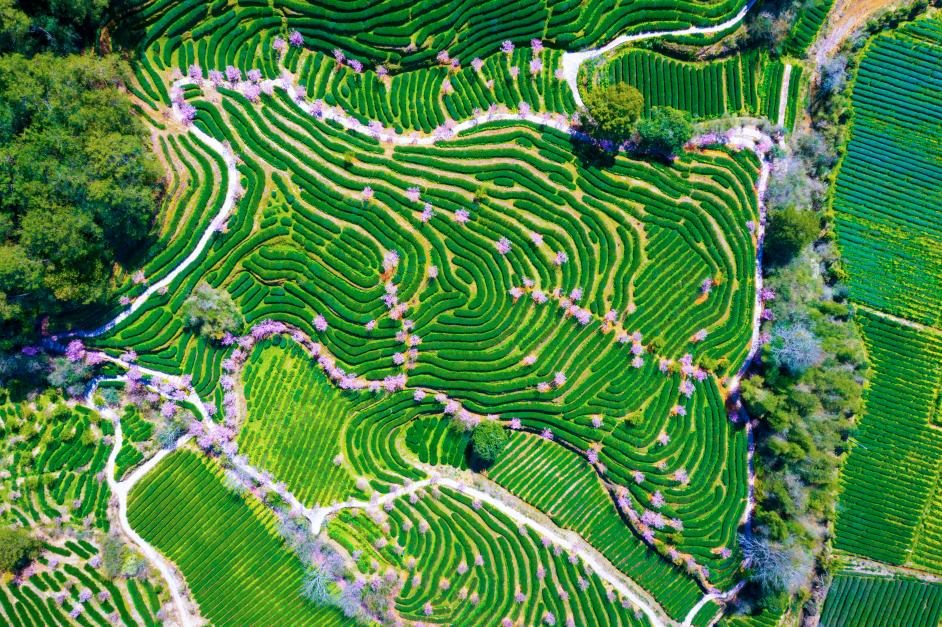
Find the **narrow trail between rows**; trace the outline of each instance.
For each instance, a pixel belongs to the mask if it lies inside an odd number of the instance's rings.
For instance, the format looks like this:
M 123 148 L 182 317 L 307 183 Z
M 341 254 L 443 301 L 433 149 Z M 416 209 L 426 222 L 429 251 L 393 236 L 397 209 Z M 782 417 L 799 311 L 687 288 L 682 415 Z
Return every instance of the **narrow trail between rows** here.
M 778 126 L 784 126 L 786 119 L 788 97 L 792 70 L 792 65 L 789 63 L 785 63 L 781 90 L 779 96 L 779 101 L 777 123 Z
M 577 534 L 534 519 L 508 503 L 516 497 L 503 498 L 478 489 L 458 479 L 432 477 L 397 490 L 369 502 L 352 500 L 326 507 L 306 508 L 290 493 L 282 492 L 288 503 L 303 512 L 315 535 L 320 532 L 331 515 L 348 508 L 371 509 L 434 484 L 461 491 L 494 507 L 518 523 L 529 527 L 579 556 L 597 575 L 640 608 L 656 627 L 675 623 L 649 593 L 619 570 L 599 559 L 600 555 Z M 115 423 L 115 442 L 106 467 L 107 481 L 118 502 L 118 519 L 123 532 L 155 566 L 167 583 L 180 624 L 188 627 L 202 622 L 193 604 L 185 598 L 186 587 L 174 567 L 158 551 L 131 528 L 127 518 L 128 496 L 134 485 L 151 471 L 171 451 L 163 449 L 119 483 L 114 476 L 116 457 L 122 445 L 120 418 L 112 409 L 95 408 Z M 280 79 L 265 81 L 264 87 L 284 89 L 299 108 L 310 115 L 334 121 L 348 129 L 374 137 L 384 142 L 407 145 L 430 145 L 482 124 L 494 121 L 517 121 L 549 127 L 574 135 L 580 135 L 563 116 L 548 114 L 493 113 L 481 115 L 455 125 L 447 135 L 403 135 L 389 130 L 375 131 L 338 109 L 330 108 L 316 112 L 289 75 Z M 50 345 L 69 337 L 91 338 L 105 334 L 140 309 L 152 295 L 167 287 L 201 256 L 213 235 L 226 220 L 234 207 L 239 187 L 239 175 L 236 156 L 220 142 L 194 126 L 187 129 L 221 156 L 227 166 L 228 184 L 224 202 L 189 255 L 164 277 L 150 286 L 116 317 L 98 328 L 54 336 Z M 733 148 L 752 150 L 759 156 L 761 165 L 757 189 L 760 220 L 757 226 L 756 291 L 752 335 L 746 361 L 727 386 L 730 394 L 737 394 L 740 380 L 760 349 L 759 334 L 762 281 L 762 243 L 764 235 L 765 210 L 763 199 L 770 175 L 769 151 L 774 141 L 754 126 L 742 126 L 727 133 L 725 143 Z M 578 70 L 584 61 L 597 57 L 625 43 L 658 36 L 716 33 L 737 25 L 756 1 L 751 0 L 735 18 L 717 26 L 623 36 L 601 48 L 563 55 L 564 72 L 577 103 L 581 103 L 577 82 Z M 754 505 L 753 439 L 747 416 L 743 416 L 748 434 L 748 496 L 743 521 L 747 528 Z M 235 467 L 269 489 L 276 489 L 272 479 L 237 455 L 231 458 Z M 742 587 L 741 582 L 730 591 L 705 594 L 689 612 L 682 624 L 688 626 L 702 606 L 712 601 L 728 599 Z M 195 406 L 205 427 L 211 431 L 217 425 L 206 412 L 200 398 L 192 390 L 187 399 Z M 143 375 L 182 387 L 181 377 L 138 366 Z M 172 85 L 174 93 L 193 80 L 181 78 Z M 174 103 L 171 110 L 178 121 L 184 122 L 178 104 Z M 97 380 L 88 393 L 86 402 L 93 407 L 92 397 L 97 387 Z M 132 365 L 113 357 L 109 360 L 126 369 Z M 783 99 L 787 95 L 789 67 L 783 85 Z M 708 137 L 692 140 L 694 146 L 708 143 Z M 190 435 L 178 439 L 177 447 L 185 445 Z M 502 489 L 494 485 L 492 489 L 500 495 Z

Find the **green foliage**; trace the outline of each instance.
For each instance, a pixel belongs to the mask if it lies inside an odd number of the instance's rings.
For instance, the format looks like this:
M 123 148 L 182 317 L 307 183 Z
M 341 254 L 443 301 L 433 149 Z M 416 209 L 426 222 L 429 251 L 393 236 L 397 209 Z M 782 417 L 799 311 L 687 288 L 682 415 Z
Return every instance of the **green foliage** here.
M 509 436 L 506 430 L 499 422 L 491 420 L 483 420 L 474 427 L 471 436 L 472 451 L 477 458 L 486 464 L 493 463 L 509 441 Z
M 64 357 L 58 357 L 51 360 L 51 369 L 47 376 L 48 383 L 74 397 L 81 395 L 92 376 L 92 368 L 83 361 L 72 361 Z
M 800 209 L 795 207 L 790 207 L 769 212 L 768 222 L 765 240 L 764 257 L 771 265 L 787 263 L 797 256 L 803 249 L 817 239 L 821 231 L 819 216 L 812 211 Z
M 40 312 L 54 315 L 90 303 L 102 302 L 109 295 L 109 280 L 113 263 L 130 257 L 146 238 L 159 188 L 160 172 L 148 149 L 144 128 L 131 109 L 129 98 L 120 88 L 129 73 L 125 65 L 113 56 L 102 59 L 89 56 L 55 57 L 45 53 L 29 59 L 16 54 L 0 56 L 0 175 L 5 183 L 0 199 L 0 348 L 34 331 L 35 321 Z
M 763 350 L 763 364 L 756 374 L 742 382 L 742 396 L 750 416 L 761 421 L 756 431 L 756 492 L 757 508 L 754 524 L 758 552 L 768 552 L 768 561 L 755 565 L 751 577 L 761 585 L 756 591 L 766 606 L 778 606 L 783 596 L 808 589 L 811 575 L 804 562 L 794 560 L 796 552 L 810 557 L 819 554 L 827 522 L 833 517 L 838 488 L 838 473 L 847 450 L 847 439 L 853 431 L 856 415 L 861 411 L 863 386 L 867 371 L 863 345 L 846 305 L 829 299 L 842 291 L 825 285 L 819 267 L 835 260 L 808 249 L 803 256 L 770 271 L 765 284 L 776 293 L 775 300 L 767 303 L 775 318 L 765 325 L 773 340 Z
M 207 284 L 202 282 L 184 302 L 180 312 L 186 326 L 201 336 L 213 340 L 221 340 L 227 332 L 238 334 L 245 323 L 240 309 L 226 290 L 214 288 Z
M 305 351 L 292 341 L 278 346 L 265 342 L 256 347 L 247 361 L 242 377 L 248 414 L 238 436 L 239 450 L 256 466 L 286 482 L 299 500 L 309 506 L 350 498 L 355 482 L 345 467 L 335 462 L 344 458 L 343 438 L 339 437 L 359 408 L 358 399 L 346 397 L 331 384 Z
M 914 578 L 864 575 L 846 571 L 834 577 L 822 610 L 820 625 L 848 627 L 866 627 L 876 624 L 898 627 L 937 627 L 942 619 L 942 584 Z
M 22 49 L 29 31 L 30 21 L 29 17 L 19 9 L 15 0 L 0 0 L 0 53 Z
M 77 53 L 93 43 L 97 29 L 102 26 L 109 12 L 121 10 L 130 3 L 123 0 L 0 0 L 0 52 L 17 52 L 29 55 L 44 51 L 50 51 L 59 54 Z
M 635 140 L 639 150 L 652 154 L 666 156 L 677 154 L 690 139 L 693 134 L 693 127 L 690 114 L 671 107 L 656 107 L 651 110 L 650 116 L 643 118 L 637 123 L 635 131 Z
M 0 572 L 12 572 L 24 567 L 31 561 L 38 557 L 42 546 L 42 542 L 34 538 L 24 529 L 18 529 L 5 527 L 0 529 Z
M 266 624 L 275 614 L 287 624 L 338 624 L 339 613 L 331 608 L 318 608 L 300 596 L 305 575 L 302 563 L 273 531 L 278 519 L 268 509 L 246 501 L 225 488 L 221 479 L 221 469 L 211 460 L 189 451 L 178 451 L 163 459 L 155 470 L 134 486 L 129 496 L 128 516 L 131 526 L 172 561 L 182 572 L 203 616 L 215 624 Z M 228 558 L 234 552 L 242 557 L 237 561 Z M 224 586 L 217 585 L 221 578 L 229 583 Z
M 508 445 L 488 473 L 489 478 L 529 504 L 548 514 L 555 524 L 575 532 L 612 561 L 613 565 L 651 593 L 669 615 L 682 617 L 702 594 L 691 578 L 678 577 L 674 564 L 655 551 L 650 550 L 627 530 L 616 505 L 595 471 L 584 458 L 539 436 L 516 432 Z M 683 535 L 675 548 L 700 560 L 711 554 L 716 543 Z M 734 552 L 725 563 L 711 562 L 711 568 L 722 581 L 717 585 L 725 587 L 727 580 L 738 568 L 739 552 Z M 669 504 L 684 499 L 686 490 L 683 486 L 676 490 L 662 486 Z M 632 481 L 627 485 L 635 498 L 648 500 L 651 494 Z M 736 520 L 739 510 L 726 514 L 729 521 Z M 721 512 L 710 512 L 706 517 L 725 517 Z M 734 490 L 744 494 L 745 487 L 741 482 Z M 665 516 L 671 513 L 673 505 L 668 504 Z M 744 450 L 744 441 L 736 449 Z M 605 459 L 604 448 L 601 457 Z
M 644 107 L 644 100 L 639 90 L 622 82 L 606 86 L 593 86 L 584 97 L 585 109 L 580 112 L 580 122 L 589 133 L 597 137 L 621 142 L 629 138 Z
M 119 535 L 113 534 L 109 534 L 105 538 L 102 544 L 101 557 L 101 564 L 104 576 L 114 580 L 121 572 L 125 549 L 124 544 Z
M 852 108 L 841 115 L 854 119 L 843 160 L 835 181 L 833 199 L 836 233 L 841 246 L 851 297 L 864 305 L 937 328 L 942 326 L 942 227 L 942 163 L 938 149 L 939 126 L 942 119 L 942 87 L 936 77 L 942 62 L 942 18 L 924 18 L 892 32 L 881 33 L 873 39 L 860 60 L 850 104 Z

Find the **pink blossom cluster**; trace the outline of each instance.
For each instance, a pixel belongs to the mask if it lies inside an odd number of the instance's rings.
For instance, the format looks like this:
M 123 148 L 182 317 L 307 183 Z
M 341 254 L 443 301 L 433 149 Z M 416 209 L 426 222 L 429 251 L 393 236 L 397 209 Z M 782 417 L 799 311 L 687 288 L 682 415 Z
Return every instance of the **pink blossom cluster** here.
M 225 70 L 226 80 L 231 83 L 236 83 L 242 81 L 242 75 L 241 70 L 231 65 L 228 65 Z

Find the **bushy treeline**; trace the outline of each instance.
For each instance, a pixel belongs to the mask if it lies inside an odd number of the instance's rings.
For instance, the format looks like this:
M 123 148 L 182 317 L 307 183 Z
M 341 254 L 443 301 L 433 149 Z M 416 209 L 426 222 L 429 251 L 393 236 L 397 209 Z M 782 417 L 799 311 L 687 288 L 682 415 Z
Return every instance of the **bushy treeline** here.
M 766 199 L 769 212 L 765 248 L 763 347 L 758 362 L 742 384 L 742 399 L 755 428 L 756 507 L 751 536 L 741 538 L 750 581 L 742 605 L 783 611 L 797 600 L 799 605 L 810 598 L 831 527 L 838 488 L 838 476 L 858 414 L 862 411 L 862 393 L 867 374 L 867 363 L 863 343 L 853 319 L 853 308 L 840 281 L 840 265 L 836 247 L 829 234 L 824 208 L 826 186 L 824 180 L 833 164 L 832 149 L 815 133 L 793 137 L 792 145 L 777 158 Z
M 161 186 L 160 168 L 152 155 L 145 129 L 136 117 L 123 87 L 130 73 L 125 63 L 114 56 L 100 57 L 89 51 L 99 25 L 111 8 L 106 0 L 67 2 L 35 2 L 0 0 L 0 233 L 0 350 L 9 350 L 35 339 L 41 319 L 51 317 L 51 324 L 79 308 L 108 300 L 115 264 L 125 263 L 145 245 Z
M 625 83 L 608 83 L 605 77 L 599 85 L 586 85 L 585 105 L 578 111 L 579 127 L 601 145 L 609 148 L 626 143 L 637 153 L 669 158 L 681 150 L 693 135 L 692 119 L 689 113 L 669 107 L 653 107 L 648 116 L 642 117 L 644 98 L 638 89 Z

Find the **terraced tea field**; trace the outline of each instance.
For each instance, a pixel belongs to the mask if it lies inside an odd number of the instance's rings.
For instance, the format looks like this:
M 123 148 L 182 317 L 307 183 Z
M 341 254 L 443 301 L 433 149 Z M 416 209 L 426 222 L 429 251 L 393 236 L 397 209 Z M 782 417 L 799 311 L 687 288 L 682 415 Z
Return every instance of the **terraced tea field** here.
M 702 63 L 678 61 L 660 53 L 639 49 L 620 53 L 606 63 L 600 71 L 613 83 L 625 83 L 634 86 L 643 94 L 646 113 L 653 107 L 668 106 L 691 112 L 695 117 L 708 119 L 730 114 L 762 116 L 774 121 L 778 119 L 784 69 L 784 63 L 757 52 L 740 55 L 724 60 Z
M 845 467 L 842 480 L 844 488 L 836 526 L 836 547 L 897 565 L 912 560 L 928 561 L 936 571 L 940 563 L 929 556 L 938 556 L 938 517 L 926 516 L 926 506 L 937 491 L 939 466 L 942 461 L 942 433 L 932 424 L 942 372 L 939 357 L 942 353 L 942 334 L 916 330 L 875 315 L 862 312 L 860 320 L 874 373 L 867 397 L 867 412 L 856 435 L 857 444 Z M 920 528 L 928 544 L 914 551 L 914 543 Z
M 265 368 L 266 352 L 249 359 L 243 379 L 250 418 L 240 439 L 250 460 L 268 470 L 309 506 L 343 497 L 361 476 L 380 491 L 419 477 L 395 441 L 406 438 L 414 421 L 493 414 L 533 431 L 547 429 L 582 451 L 598 441 L 613 482 L 634 486 L 635 471 L 650 473 L 652 483 L 633 488 L 644 501 L 665 482 L 677 516 L 699 534 L 715 535 L 717 546 L 698 548 L 691 568 L 697 579 L 729 583 L 733 561 L 713 551 L 732 543 L 745 498 L 744 435 L 729 426 L 715 382 L 736 368 L 748 348 L 754 293 L 754 243 L 746 224 L 758 218 L 751 182 L 757 163 L 749 154 L 716 150 L 687 155 L 670 167 L 619 158 L 611 172 L 587 171 L 568 150 L 568 139 L 555 131 L 501 123 L 482 126 L 438 146 L 389 148 L 303 115 L 278 89 L 255 106 L 240 95 L 220 88 L 218 106 L 187 90 L 198 111 L 195 125 L 211 135 L 225 136 L 247 165 L 246 196 L 262 192 L 262 173 L 272 178 L 259 219 L 235 214 L 228 228 L 245 234 L 234 246 L 214 242 L 196 270 L 101 342 L 118 347 L 137 337 L 150 337 L 138 359 L 167 371 L 189 371 L 188 363 L 206 364 L 221 376 L 232 349 L 195 342 L 171 312 L 198 280 L 228 288 L 252 323 L 270 318 L 291 324 L 310 354 L 291 347 L 278 365 Z M 502 161 L 501 179 L 468 172 L 465 163 Z M 699 495 L 725 494 L 716 504 L 725 514 L 694 514 Z M 388 392 L 376 398 L 334 392 L 327 379 L 364 394 L 376 380 Z M 333 422 L 318 436 L 300 410 L 313 402 L 318 421 Z M 626 381 L 597 380 L 589 372 L 625 371 Z M 330 434 L 332 444 L 311 447 L 305 439 Z M 675 405 L 688 413 L 689 427 L 670 416 Z M 699 288 L 706 276 L 716 283 L 706 299 Z M 317 393 L 286 384 L 311 380 Z M 270 139 L 279 132 L 291 142 L 290 150 Z M 641 423 L 630 427 L 620 419 L 635 412 Z M 666 447 L 654 441 L 660 432 L 675 439 Z M 484 337 L 494 338 L 487 348 L 468 351 Z M 633 453 L 643 441 L 650 452 L 637 459 Z M 200 390 L 207 375 L 197 370 L 194 383 Z M 511 242 L 505 255 L 495 246 L 504 238 Z M 425 202 L 432 206 L 432 219 L 423 219 Z M 345 153 L 354 153 L 352 168 L 343 164 Z M 319 330 L 311 314 L 323 316 L 325 325 Z M 476 201 L 473 192 L 483 186 L 487 195 Z M 302 365 L 314 354 L 320 366 Z M 591 426 L 601 414 L 605 427 Z M 703 328 L 705 340 L 691 340 Z
M 371 559 L 403 570 L 409 575 L 396 601 L 397 613 L 408 621 L 431 621 L 438 624 L 468 624 L 505 618 L 520 624 L 550 623 L 557 618 L 561 622 L 571 619 L 581 624 L 647 625 L 642 613 L 626 599 L 618 599 L 575 557 L 523 527 L 519 527 L 499 512 L 457 492 L 441 488 L 437 496 L 428 495 L 413 502 L 397 501 L 380 528 L 366 513 L 351 514 L 344 512 L 329 525 L 328 534 L 351 549 L 369 546 L 360 560 L 363 565 Z
M 291 624 L 316 624 L 339 619 L 339 613 L 331 608 L 318 608 L 299 597 L 303 571 L 301 563 L 282 543 L 275 530 L 276 518 L 259 503 L 247 500 L 223 486 L 221 469 L 191 452 L 181 451 L 172 455 L 135 487 L 131 494 L 128 517 L 134 528 L 186 573 L 188 584 L 204 617 L 216 624 L 249 624 L 279 616 Z
M 71 406 L 55 397 L 44 395 L 30 403 L 5 401 L 0 407 L 3 439 L 0 443 L 4 465 L 0 486 L 3 496 L 0 513 L 6 521 L 44 535 L 39 559 L 13 576 L 5 576 L 0 589 L 0 620 L 9 625 L 102 624 L 120 622 L 125 624 L 157 625 L 162 607 L 159 584 L 138 567 L 137 557 L 128 552 L 126 576 L 117 578 L 108 573 L 103 563 L 105 533 L 112 531 L 107 511 L 111 494 L 103 476 L 115 428 L 96 412 L 81 405 Z M 73 529 L 70 534 L 56 533 L 67 528 Z
M 942 323 L 942 306 L 938 297 L 942 290 L 942 219 L 942 190 L 938 184 L 942 173 L 942 149 L 938 141 L 942 126 L 942 83 L 937 71 L 942 59 L 942 22 L 925 18 L 894 33 L 878 35 L 870 45 L 859 70 L 853 94 L 854 121 L 851 137 L 836 185 L 833 202 L 837 218 L 837 226 L 853 298 L 871 307 L 938 328 Z
M 569 124 L 579 99 L 565 61 L 574 51 L 653 31 L 710 35 L 735 27 L 746 13 L 743 0 L 576 3 L 363 3 L 150 1 L 139 3 L 119 20 L 114 42 L 134 50 L 134 103 L 150 125 L 169 183 L 158 217 L 157 248 L 138 273 L 122 278 L 125 297 L 79 334 L 144 410 L 124 409 L 108 468 L 115 467 L 112 513 L 167 580 L 176 621 L 219 624 L 336 624 L 353 620 L 423 624 L 645 624 L 708 623 L 743 576 L 738 539 L 749 508 L 749 427 L 729 418 L 726 399 L 758 341 L 759 250 L 764 212 L 758 197 L 768 178 L 772 140 L 754 125 L 696 139 L 669 161 L 611 151 L 603 167 L 586 155 L 586 138 Z M 628 47 L 602 68 L 614 79 L 639 84 L 650 107 L 670 103 L 708 120 L 729 113 L 794 120 L 799 93 L 781 61 L 754 52 L 709 64 L 689 64 Z M 187 299 L 204 284 L 230 295 L 245 324 L 213 339 L 197 336 L 181 314 Z M 510 444 L 486 472 L 468 452 L 473 429 L 488 420 L 510 433 Z
M 256 348 L 244 374 L 244 393 L 247 399 L 247 418 L 239 438 L 240 447 L 252 463 L 291 484 L 299 499 L 309 506 L 340 499 L 354 489 L 354 480 L 341 464 L 333 461 L 344 450 L 336 436 L 343 428 L 345 420 L 356 411 L 356 404 L 345 399 L 330 384 L 327 378 L 297 346 Z

